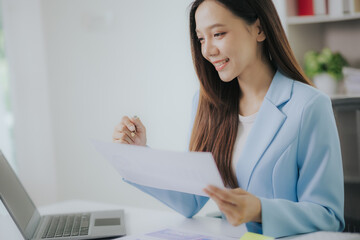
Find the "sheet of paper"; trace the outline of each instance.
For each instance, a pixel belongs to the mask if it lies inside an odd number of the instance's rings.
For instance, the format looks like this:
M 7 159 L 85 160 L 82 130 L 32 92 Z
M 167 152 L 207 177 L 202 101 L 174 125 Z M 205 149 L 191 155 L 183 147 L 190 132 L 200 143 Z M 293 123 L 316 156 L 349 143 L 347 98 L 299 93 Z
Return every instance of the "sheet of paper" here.
M 206 196 L 202 189 L 211 184 L 220 187 L 224 187 L 221 177 L 211 153 L 199 152 L 182 152 L 158 150 L 147 147 L 136 146 L 132 145 L 105 142 L 94 140 L 93 143 L 96 149 L 112 164 L 122 177 L 129 181 L 142 185 L 163 189 L 172 190 Z
M 235 240 L 235 238 L 222 237 L 205 235 L 201 234 L 193 233 L 180 230 L 170 229 L 164 229 L 158 231 L 145 234 L 136 236 L 131 236 L 119 238 L 119 239 L 124 240 Z

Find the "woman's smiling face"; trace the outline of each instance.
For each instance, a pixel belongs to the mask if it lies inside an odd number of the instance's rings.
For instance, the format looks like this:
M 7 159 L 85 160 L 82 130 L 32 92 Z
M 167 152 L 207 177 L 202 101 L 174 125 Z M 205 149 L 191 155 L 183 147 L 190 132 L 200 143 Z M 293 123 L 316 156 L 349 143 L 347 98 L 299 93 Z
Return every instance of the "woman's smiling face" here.
M 222 81 L 228 82 L 239 76 L 255 62 L 257 58 L 261 58 L 262 52 L 258 42 L 262 42 L 265 38 L 262 33 L 258 19 L 254 24 L 249 25 L 242 19 L 235 15 L 220 3 L 214 0 L 207 0 L 200 4 L 195 14 L 196 31 L 201 47 L 203 57 L 213 65 L 217 71 Z

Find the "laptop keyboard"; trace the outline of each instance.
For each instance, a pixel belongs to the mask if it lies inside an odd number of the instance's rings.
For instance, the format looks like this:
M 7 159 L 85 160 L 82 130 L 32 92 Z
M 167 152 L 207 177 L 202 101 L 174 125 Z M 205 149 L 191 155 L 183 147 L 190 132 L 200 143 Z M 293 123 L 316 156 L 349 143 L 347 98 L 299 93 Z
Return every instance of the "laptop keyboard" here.
M 50 219 L 42 236 L 42 238 L 56 238 L 60 237 L 81 236 L 88 235 L 89 230 L 90 214 L 87 213 L 85 214 L 63 215 L 53 216 Z

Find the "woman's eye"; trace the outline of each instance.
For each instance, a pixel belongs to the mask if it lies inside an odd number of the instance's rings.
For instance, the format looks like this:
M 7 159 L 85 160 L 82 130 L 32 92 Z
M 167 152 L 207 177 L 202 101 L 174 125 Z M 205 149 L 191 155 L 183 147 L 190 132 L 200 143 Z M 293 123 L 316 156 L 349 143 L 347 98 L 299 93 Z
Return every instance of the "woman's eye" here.
M 214 37 L 218 37 L 222 36 L 226 34 L 225 32 L 221 32 L 223 33 L 218 33 L 214 34 Z

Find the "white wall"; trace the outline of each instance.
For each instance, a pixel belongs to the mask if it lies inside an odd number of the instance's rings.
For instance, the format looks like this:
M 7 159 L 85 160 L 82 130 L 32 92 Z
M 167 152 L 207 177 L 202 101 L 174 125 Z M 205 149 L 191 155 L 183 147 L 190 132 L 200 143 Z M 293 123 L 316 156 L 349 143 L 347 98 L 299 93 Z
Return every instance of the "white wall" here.
M 191 1 L 165 0 L 138 0 L 134 1 L 104 0 L 42 0 L 42 7 L 47 63 L 49 91 L 59 195 L 60 200 L 79 198 L 160 208 L 166 208 L 160 203 L 123 182 L 120 177 L 89 143 L 89 138 L 110 141 L 114 127 L 120 120 L 123 115 L 138 115 L 147 127 L 148 133 L 148 143 L 151 147 L 165 149 L 186 150 L 190 119 L 191 101 L 198 84 L 193 69 L 190 50 L 188 28 L 188 14 L 187 7 Z
M 12 155 L 12 151 L 10 141 L 10 134 L 7 127 L 8 114 L 5 107 L 4 100 L 5 98 L 3 92 L 1 88 L 2 87 L 1 80 L 0 83 L 0 149 L 9 162 L 13 163 Z M 0 73 L 0 78 L 1 76 L 1 71 Z
M 286 32 L 287 32 L 286 21 L 286 17 L 287 5 L 289 0 L 273 0 L 273 2 L 277 11 L 283 27 L 285 31 Z M 290 0 L 292 1 L 294 0 Z
M 14 134 L 15 156 L 17 163 L 17 168 L 20 178 L 31 195 L 37 204 L 43 204 L 57 200 L 56 182 L 55 161 L 53 152 L 52 129 L 49 111 L 49 97 L 44 48 L 42 19 L 41 18 L 41 6 L 39 0 L 2 0 L 2 6 L 3 22 L 7 60 L 9 64 L 10 86 L 12 94 L 12 107 L 14 118 Z
M 12 126 L 12 118 L 11 113 L 9 113 L 7 98 L 8 100 L 8 71 L 6 58 L 1 57 L 0 60 L 0 149 L 12 166 L 15 166 L 14 153 L 12 149 L 13 145 L 11 140 L 10 129 Z M 0 23 L 1 33 L 3 28 L 2 25 L 3 20 L 2 11 L 2 1 L 0 0 Z M 4 50 L 3 39 L 3 34 L 0 38 L 1 46 L 0 45 L 1 50 Z

